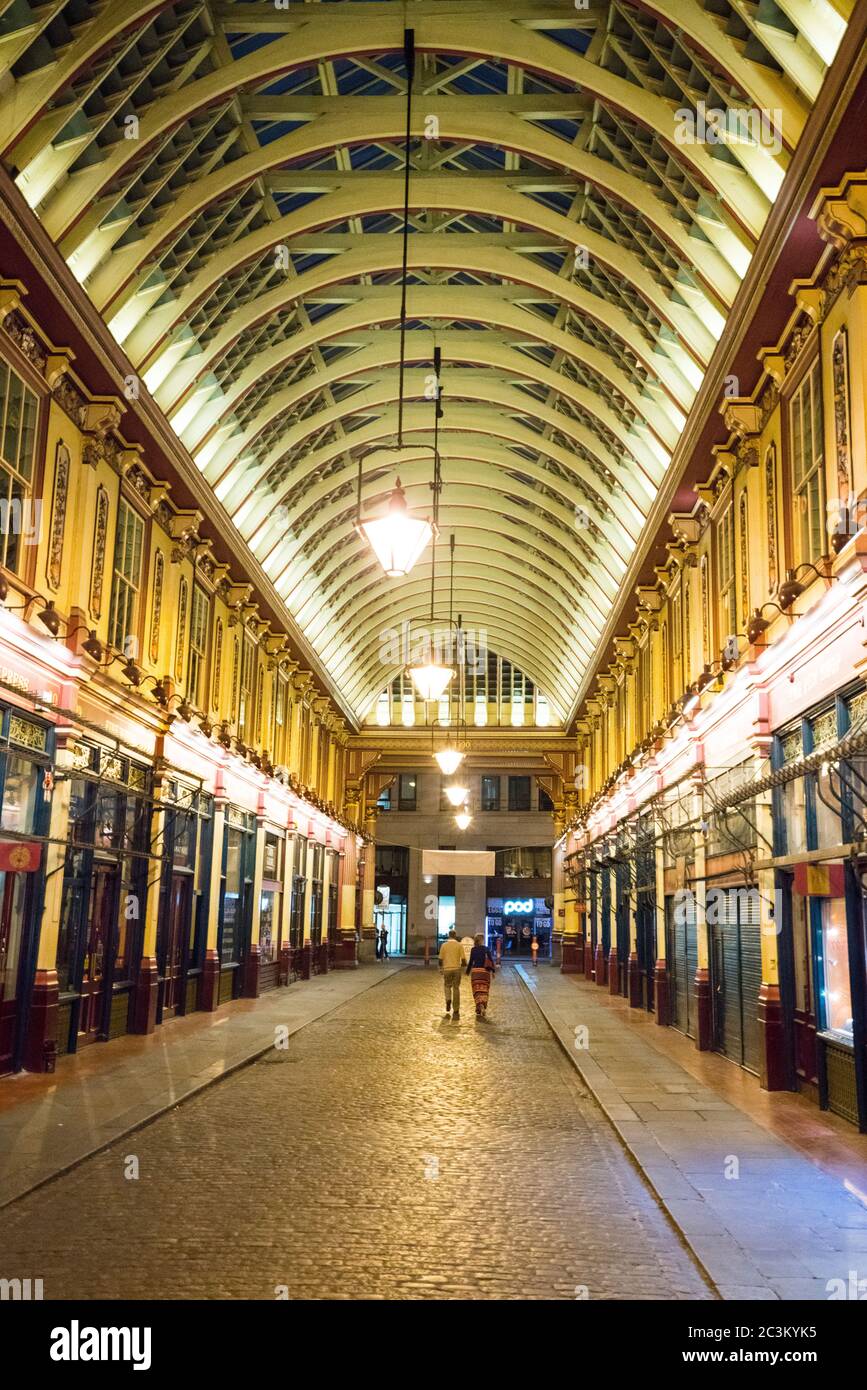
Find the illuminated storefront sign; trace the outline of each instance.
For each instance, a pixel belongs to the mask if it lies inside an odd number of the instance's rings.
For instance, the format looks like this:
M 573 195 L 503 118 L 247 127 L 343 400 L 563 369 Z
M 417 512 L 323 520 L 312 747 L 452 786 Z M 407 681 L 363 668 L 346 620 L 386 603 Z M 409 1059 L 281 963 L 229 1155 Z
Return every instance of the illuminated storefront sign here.
M 528 915 L 533 913 L 534 907 L 534 902 L 533 898 L 522 900 L 506 900 L 503 909 L 504 915 Z

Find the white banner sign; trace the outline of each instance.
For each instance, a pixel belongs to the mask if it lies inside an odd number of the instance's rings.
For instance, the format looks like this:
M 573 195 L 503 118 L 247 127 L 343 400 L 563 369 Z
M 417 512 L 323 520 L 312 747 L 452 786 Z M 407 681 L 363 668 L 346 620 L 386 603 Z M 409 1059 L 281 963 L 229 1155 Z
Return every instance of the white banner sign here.
M 486 877 L 495 875 L 495 853 L 491 851 L 467 851 L 433 850 L 424 849 L 422 853 L 422 875 L 482 876 Z

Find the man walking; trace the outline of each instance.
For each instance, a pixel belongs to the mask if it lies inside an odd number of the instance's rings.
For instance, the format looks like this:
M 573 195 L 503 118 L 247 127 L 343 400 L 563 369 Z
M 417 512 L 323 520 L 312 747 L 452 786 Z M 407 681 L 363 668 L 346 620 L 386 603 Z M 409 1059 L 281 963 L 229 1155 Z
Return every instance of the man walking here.
M 451 930 L 448 937 L 443 943 L 439 952 L 439 967 L 443 976 L 446 1014 L 451 1013 L 454 1020 L 458 1020 L 460 1016 L 460 986 L 462 970 L 464 963 L 463 951 L 455 930 Z

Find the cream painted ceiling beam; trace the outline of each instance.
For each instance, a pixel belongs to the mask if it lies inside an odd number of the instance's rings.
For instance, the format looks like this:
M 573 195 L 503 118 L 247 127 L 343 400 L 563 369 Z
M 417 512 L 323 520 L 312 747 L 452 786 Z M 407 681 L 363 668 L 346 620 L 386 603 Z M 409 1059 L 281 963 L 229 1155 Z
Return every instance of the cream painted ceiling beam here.
M 543 635 L 542 650 L 561 652 L 563 661 L 570 661 L 569 651 L 576 647 L 584 664 L 593 654 L 592 640 L 576 628 L 562 598 L 556 600 L 521 566 L 520 547 L 508 548 L 506 536 L 501 536 L 499 548 L 489 544 L 482 553 L 473 551 L 484 563 L 456 565 L 455 578 L 461 600 L 476 616 L 492 607 L 501 620 L 506 612 L 522 612 L 534 635 Z M 429 611 L 430 595 L 429 575 L 415 573 L 384 602 L 379 565 L 371 566 L 369 554 L 358 558 L 366 564 L 363 571 L 356 569 L 352 576 L 352 626 L 342 623 L 340 605 L 331 605 L 333 616 L 318 635 L 323 640 L 323 653 L 329 642 L 334 644 L 333 661 L 340 659 L 354 633 L 366 630 L 368 642 L 374 626 L 378 634 L 377 641 L 382 645 L 384 631 L 399 630 L 409 603 L 420 604 Z M 443 626 L 443 613 L 448 611 L 448 561 L 441 563 L 444 575 L 438 576 L 435 629 Z M 461 532 L 461 554 L 468 546 L 465 531 Z M 317 631 L 311 627 L 311 640 L 317 640 Z M 304 607 L 299 612 L 299 621 L 304 622 Z M 315 617 L 322 611 L 317 606 Z
M 569 359 L 582 364 L 610 383 L 648 427 L 665 450 L 672 449 L 681 431 L 678 422 L 666 408 L 661 390 L 656 396 L 632 383 L 624 371 L 615 365 L 611 357 L 509 300 L 474 294 L 469 287 L 447 303 L 437 286 L 410 286 L 407 298 L 409 318 L 418 320 L 483 322 L 522 341 L 542 343 L 564 353 Z M 300 354 L 359 328 L 370 329 L 374 324 L 395 323 L 399 317 L 400 287 L 387 287 L 383 296 L 351 303 L 292 336 L 256 353 L 228 390 L 199 409 L 182 432 L 185 444 L 194 454 L 243 397 L 263 379 Z
M 665 353 L 658 351 L 623 308 L 505 248 L 474 247 L 474 238 L 473 236 L 411 237 L 406 260 L 411 271 L 430 269 L 493 276 L 520 288 L 501 291 L 511 297 L 523 297 L 522 287 L 538 291 L 542 301 L 564 304 L 617 336 L 653 378 L 657 377 L 673 402 L 685 415 L 697 389 Z M 156 391 L 156 398 L 170 417 L 181 405 L 192 387 L 218 365 L 228 350 L 253 328 L 284 312 L 288 306 L 304 298 L 310 302 L 344 302 L 350 286 L 364 277 L 401 269 L 401 245 L 398 238 L 386 237 L 379 244 L 331 258 L 257 296 L 232 313 L 203 350 L 175 362 L 163 386 Z M 477 296 L 487 288 L 445 283 L 432 286 L 429 298 L 442 298 L 445 313 L 453 301 L 457 318 L 459 302 L 468 291 Z M 391 287 L 362 284 L 348 297 L 389 299 Z M 691 343 L 685 347 L 697 367 L 707 361 L 697 362 Z M 491 297 L 500 295 L 499 287 L 494 285 Z M 334 299 L 325 293 L 333 289 Z
M 540 452 L 560 465 L 569 479 L 576 478 L 575 483 L 562 479 L 532 460 L 516 454 L 514 469 L 534 477 L 562 498 L 570 513 L 567 525 L 574 525 L 575 507 L 584 507 L 611 543 L 616 555 L 626 536 L 635 537 L 641 525 L 626 508 L 617 528 L 608 518 L 606 506 L 599 500 L 605 486 L 586 463 L 568 450 L 493 410 L 453 404 L 440 424 L 441 453 L 445 461 L 461 455 L 463 436 L 479 435 Z M 271 487 L 252 490 L 248 501 L 234 514 L 234 525 L 244 539 L 250 541 L 274 507 L 284 502 L 301 479 L 315 473 L 307 455 L 301 468 L 272 491 Z M 392 409 L 354 432 L 348 441 L 354 451 L 365 445 L 376 446 L 396 434 L 397 411 Z M 431 408 L 411 405 L 404 410 L 404 434 L 411 443 L 413 434 L 426 434 L 432 429 Z M 331 492 L 339 481 L 350 482 L 357 473 L 357 466 L 353 460 L 343 469 L 336 469 L 327 479 L 314 483 L 310 490 L 312 502 L 321 487 Z M 337 459 L 346 452 L 347 440 L 338 440 L 315 451 L 315 457 Z M 500 477 L 497 481 L 500 487 L 513 485 Z
M 536 570 L 543 563 L 552 585 L 548 601 L 561 612 L 559 622 L 565 633 L 571 630 L 577 607 L 584 605 L 593 616 L 593 629 L 600 630 L 615 586 L 606 574 L 595 574 L 592 543 L 583 546 L 576 531 L 569 531 L 562 512 L 549 501 L 530 512 L 518 502 L 518 492 L 510 492 L 502 502 L 502 514 L 486 505 L 476 513 L 468 512 L 467 471 L 448 475 L 457 491 L 440 511 L 440 532 L 454 531 L 460 539 L 461 562 L 456 571 L 458 581 L 476 563 L 482 576 L 504 568 L 510 583 L 515 581 L 514 563 L 503 559 L 514 551 L 509 538 L 518 533 L 538 551 L 543 545 L 543 561 L 535 554 Z M 354 535 L 354 506 L 346 506 L 346 499 L 330 497 L 324 510 L 325 524 L 307 526 L 293 567 L 277 576 L 283 592 L 288 590 L 294 616 L 302 627 L 317 631 L 328 623 L 328 615 L 374 582 L 380 568 L 369 550 Z M 408 474 L 408 460 L 403 460 L 402 482 L 424 493 L 424 476 L 430 461 L 422 457 Z M 352 551 L 338 541 L 352 542 Z M 319 617 L 314 605 L 324 605 Z
M 784 132 L 787 143 L 792 147 L 799 137 L 806 117 L 806 104 L 797 92 L 768 66 L 747 58 L 740 43 L 728 34 L 724 18 L 707 10 L 695 0 L 642 0 L 637 10 L 658 17 L 677 38 L 695 45 L 727 73 L 757 106 L 782 109 L 785 114 Z M 574 0 L 561 0 L 560 6 L 544 6 L 550 13 L 534 21 L 524 15 L 515 4 L 507 5 L 505 14 L 498 12 L 498 19 L 509 19 L 546 28 L 591 29 L 607 22 L 610 12 L 608 5 L 594 4 L 592 8 L 578 8 Z M 246 6 L 246 20 L 239 22 L 236 5 L 215 6 L 215 13 L 227 28 L 252 33 L 282 34 L 295 27 L 293 11 Z M 466 18 L 473 0 L 453 0 L 453 18 Z M 393 15 L 389 4 L 367 5 L 372 13 L 378 9 L 384 23 Z M 430 4 L 431 17 L 443 17 L 448 12 L 444 6 Z M 416 23 L 416 5 L 407 13 L 406 24 Z M 816 8 L 812 0 L 795 0 L 804 9 Z M 490 20 L 490 12 L 478 4 L 479 18 Z M 793 21 L 803 25 L 802 16 L 792 14 Z M 782 0 L 783 7 L 792 6 L 792 0 Z M 735 7 L 740 10 L 743 0 Z
M 36 123 L 41 142 L 47 143 L 60 133 L 74 112 L 64 106 L 37 122 L 38 117 L 64 88 L 105 50 L 115 45 L 120 37 L 130 31 L 144 31 L 156 16 L 173 7 L 174 0 L 107 0 L 91 19 L 76 27 L 73 37 L 49 67 L 40 67 L 18 79 L 5 90 L 0 105 L 0 151 L 6 159 L 13 153 L 16 141 Z M 9 65 L 11 53 L 0 45 L 0 72 Z
M 473 477 L 480 476 L 488 486 L 502 486 L 496 475 L 496 462 L 472 458 L 472 469 L 463 460 L 450 466 L 449 502 L 440 509 L 441 530 L 454 531 L 473 557 L 492 547 L 509 546 L 516 531 L 549 557 L 551 580 L 576 619 L 580 614 L 594 632 L 599 631 L 617 588 L 617 579 L 604 568 L 604 546 L 591 537 L 583 549 L 574 529 L 574 519 L 561 504 L 515 480 L 507 494 L 484 496 Z M 299 530 L 297 545 L 291 545 L 294 535 L 283 536 L 283 544 L 273 554 L 272 572 L 276 589 L 285 597 L 294 616 L 296 605 L 308 602 L 310 576 L 321 570 L 318 586 L 322 600 L 330 605 L 335 596 L 341 602 L 352 594 L 351 583 L 343 584 L 330 562 L 336 539 L 349 538 L 360 564 L 353 571 L 356 583 L 361 583 L 370 557 L 360 541 L 354 546 L 354 508 L 343 498 L 327 497 L 314 521 Z M 429 463 L 405 461 L 400 475 L 418 515 L 424 515 L 425 490 L 429 493 Z M 598 546 L 602 558 L 598 564 L 593 554 Z M 628 541 L 620 550 L 631 551 Z M 381 498 L 380 507 L 387 501 L 387 494 Z M 345 568 L 354 562 L 344 558 Z
M 301 237 L 316 237 L 309 247 L 320 254 L 332 250 L 344 255 L 363 246 L 376 246 L 398 238 L 390 234 L 360 233 L 355 241 L 341 246 L 341 234 L 299 228 L 299 223 L 339 224 L 351 216 L 397 210 L 402 191 L 394 180 L 383 176 L 364 188 L 360 205 L 342 194 L 329 196 L 251 233 L 213 255 L 172 302 L 156 306 L 162 287 L 121 298 L 114 319 L 124 325 L 118 336 L 134 365 L 146 371 L 158 357 L 157 349 L 221 283 L 225 276 L 283 246 L 290 252 L 306 249 Z M 430 211 L 473 212 L 484 205 L 486 215 L 524 226 L 532 226 L 561 245 L 585 250 L 587 257 L 623 277 L 663 319 L 685 335 L 697 355 L 707 361 L 715 341 L 702 322 L 702 307 L 707 304 L 718 314 L 724 314 L 729 301 L 704 288 L 697 291 L 695 308 L 678 305 L 630 248 L 622 246 L 503 184 L 491 190 L 472 175 L 443 175 L 420 190 L 411 188 L 411 208 Z M 471 240 L 478 246 L 511 249 L 506 234 L 473 234 Z M 457 234 L 465 242 L 468 233 L 421 232 L 411 238 L 435 244 Z M 680 245 L 671 248 L 688 260 L 693 248 L 680 228 Z M 527 233 L 524 244 L 533 247 L 532 234 Z M 734 296 L 736 278 L 727 286 Z
M 294 33 L 263 46 L 187 85 L 179 92 L 158 101 L 141 117 L 139 141 L 117 141 L 100 161 L 69 178 L 48 203 L 42 216 L 48 231 L 68 255 L 81 237 L 93 231 L 106 213 L 101 201 L 103 190 L 134 161 L 139 164 L 146 147 L 198 111 L 255 84 L 264 84 L 291 70 L 370 51 L 403 49 L 403 18 L 396 12 L 376 24 L 355 5 L 353 17 L 333 13 L 332 6 L 309 6 Z M 415 23 L 416 52 L 483 53 L 495 59 L 543 71 L 609 103 L 655 134 L 708 192 L 717 196 L 748 245 L 758 236 L 771 204 L 742 168 L 713 158 L 705 144 L 679 144 L 675 111 L 668 102 L 546 37 L 505 21 L 494 25 L 454 18 L 446 22 L 423 19 Z M 554 162 L 570 168 L 567 143 L 521 120 L 484 114 L 484 97 L 479 98 L 479 111 L 445 133 L 447 138 L 481 141 L 549 158 L 543 151 L 555 146 Z M 269 145 L 283 149 L 283 161 L 334 148 L 346 139 L 345 117 L 325 116 Z M 371 122 L 375 129 L 360 128 L 352 139 L 366 143 L 380 139 L 399 139 L 404 129 L 395 105 L 393 117 Z M 416 138 L 424 137 L 426 117 L 437 114 L 437 97 L 430 97 L 416 113 L 412 127 Z
M 450 528 L 471 526 L 494 532 L 502 531 L 502 517 L 507 514 L 542 533 L 547 544 L 562 552 L 562 565 L 567 568 L 577 549 L 574 502 L 577 491 L 566 481 L 544 473 L 544 481 L 553 496 L 514 477 L 505 477 L 502 456 L 468 440 L 466 451 L 446 463 Z M 335 489 L 317 486 L 308 497 L 307 507 L 321 503 L 313 520 L 294 527 L 289 519 L 290 534 L 268 542 L 259 558 L 294 612 L 293 595 L 308 571 L 334 544 L 336 529 L 353 523 L 353 498 L 335 497 Z M 591 521 L 609 542 L 592 540 L 599 559 L 590 573 L 581 580 L 581 587 L 601 614 L 606 612 L 616 593 L 628 555 L 634 549 L 629 534 L 613 525 L 607 527 L 588 509 Z M 429 515 L 430 459 L 402 459 L 399 474 L 410 506 L 420 515 Z M 523 477 L 538 478 L 542 472 L 527 461 Z M 379 507 L 385 503 L 393 481 L 390 476 L 376 492 L 385 492 Z M 369 515 L 371 493 L 368 486 L 362 514 Z M 347 475 L 357 472 L 349 467 Z
M 347 688 L 354 706 L 354 691 L 364 686 L 381 658 L 385 644 L 401 633 L 401 624 L 408 622 L 436 631 L 448 626 L 442 617 L 448 613 L 448 599 L 430 624 L 430 592 L 417 582 L 384 602 L 379 597 L 360 597 L 364 610 L 350 628 L 342 629 L 338 639 L 336 623 L 323 644 L 323 659 L 328 662 L 342 688 Z M 562 681 L 561 671 L 568 668 L 575 658 L 561 632 L 552 629 L 545 614 L 526 596 L 514 599 L 497 591 L 496 576 L 492 575 L 489 590 L 483 584 L 464 583 L 462 596 L 474 615 L 473 630 L 483 629 L 488 634 L 487 622 L 497 624 L 497 633 L 492 646 L 511 629 L 513 642 L 525 652 L 520 667 L 529 674 L 534 670 L 541 678 L 540 683 L 550 690 L 552 681 Z M 577 681 L 577 666 L 571 677 Z
M 599 394 L 510 345 L 501 335 L 488 331 L 480 333 L 443 330 L 434 336 L 415 331 L 407 337 L 407 365 L 432 362 L 435 345 L 441 348 L 443 360 L 442 384 L 445 392 L 460 395 L 463 370 L 492 369 L 495 381 L 544 385 L 547 392 L 596 419 L 605 431 L 611 433 L 627 455 L 635 459 L 645 473 L 661 477 L 664 464 L 646 448 L 645 441 L 626 427 Z M 321 370 L 297 380 L 282 390 L 268 394 L 260 409 L 240 432 L 228 436 L 203 467 L 204 476 L 214 484 L 224 477 L 230 466 L 254 444 L 259 435 L 281 415 L 305 410 L 310 398 L 321 390 L 345 382 L 365 383 L 400 361 L 400 334 L 392 330 L 377 330 L 362 337 L 353 351 L 332 360 Z
M 466 594 L 475 589 L 511 603 L 519 603 L 525 599 L 549 628 L 556 643 L 567 639 L 574 619 L 574 611 L 567 596 L 529 565 L 519 570 L 515 568 L 516 553 L 524 558 L 527 554 L 519 539 L 516 546 L 508 546 L 505 532 L 495 534 L 462 526 L 460 552 L 456 552 L 455 579 L 461 593 Z M 326 606 L 338 622 L 342 604 L 352 603 L 355 621 L 365 621 L 364 607 L 379 601 L 383 583 L 379 565 L 366 547 L 353 553 L 352 559 L 347 564 L 345 547 L 336 546 L 319 575 L 311 574 L 293 594 L 299 624 L 313 631 L 323 608 L 319 585 L 327 593 Z M 435 579 L 436 598 L 435 611 L 440 613 L 448 607 L 449 575 L 446 532 L 441 531 Z M 415 591 L 430 595 L 430 565 L 422 560 L 406 580 L 396 582 L 396 591 L 401 603 L 409 585 L 421 586 Z M 332 580 L 338 567 L 345 571 L 346 591 L 332 593 Z M 588 644 L 585 655 L 592 651 Z
M 658 479 L 635 476 L 636 465 L 631 468 L 584 425 L 526 393 L 516 393 L 508 384 L 489 377 L 476 379 L 469 373 L 456 371 L 449 374 L 449 409 L 469 401 L 500 410 L 507 417 L 527 416 L 558 430 L 609 471 L 624 489 L 635 488 L 641 500 L 640 509 L 645 514 L 651 505 Z M 393 408 L 399 396 L 399 374 L 394 370 L 351 396 L 342 398 L 305 416 L 296 423 L 289 425 L 272 448 L 257 465 L 245 469 L 235 486 L 225 492 L 220 489 L 221 500 L 229 513 L 233 515 L 249 494 L 287 455 L 304 447 L 315 436 L 338 420 L 381 413 L 383 407 Z M 419 405 L 424 398 L 431 373 L 410 371 L 405 374 L 405 401 Z M 595 491 L 604 490 L 604 485 L 596 480 Z M 541 454 L 546 452 L 543 439 L 538 447 Z M 351 443 L 352 435 L 350 431 L 345 438 Z M 428 407 L 432 414 L 433 402 Z
M 114 316 L 151 274 L 151 263 L 159 250 L 215 200 L 258 179 L 287 160 L 307 158 L 345 144 L 350 130 L 355 142 L 369 144 L 385 138 L 400 139 L 405 113 L 393 102 L 380 114 L 381 99 L 370 98 L 352 126 L 335 114 L 313 122 L 191 182 L 176 197 L 141 238 L 112 252 L 127 224 L 124 218 L 99 228 L 110 207 L 97 204 L 66 235 L 58 220 L 60 194 L 48 203 L 43 217 L 68 257 L 75 251 L 98 266 L 87 285 L 90 296 L 103 313 Z M 516 149 L 559 172 L 564 168 L 638 210 L 684 258 L 693 260 L 707 290 L 717 284 L 724 303 L 733 300 L 739 276 L 718 249 L 689 234 L 655 193 L 648 181 L 518 118 L 487 113 L 484 97 L 449 120 L 450 109 L 443 112 L 441 131 L 443 139 L 463 139 Z M 271 233 L 277 229 L 284 241 L 295 231 L 369 211 L 403 208 L 403 178 L 387 174 L 358 178 L 346 172 L 332 206 L 319 207 L 324 198 L 284 216 L 276 225 L 261 230 L 262 247 L 272 246 Z M 450 194 L 457 209 L 465 206 L 467 180 L 475 175 L 441 171 L 435 180 L 412 175 L 410 193 L 416 178 L 425 195 L 420 204 L 448 207 Z M 526 208 L 530 225 L 558 225 L 568 222 L 540 206 Z M 500 181 L 483 182 L 485 206 L 508 195 Z M 415 138 L 423 140 L 425 125 L 418 113 L 415 119 Z M 753 241 L 741 235 L 738 242 L 751 251 Z M 521 182 L 521 173 L 511 175 L 515 183 Z

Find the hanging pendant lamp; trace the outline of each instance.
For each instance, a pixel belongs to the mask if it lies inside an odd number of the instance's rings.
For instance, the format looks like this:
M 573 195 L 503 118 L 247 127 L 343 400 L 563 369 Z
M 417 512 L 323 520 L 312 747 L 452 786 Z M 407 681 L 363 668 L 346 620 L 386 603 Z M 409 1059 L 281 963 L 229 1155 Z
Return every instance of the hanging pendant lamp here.
M 362 474 L 364 458 L 360 456 L 358 470 L 356 530 L 372 549 L 385 574 L 391 578 L 402 578 L 409 574 L 427 546 L 436 536 L 435 521 L 412 516 L 408 509 L 405 495 L 399 476 L 389 497 L 386 513 L 368 520 L 362 519 Z M 404 186 L 402 273 L 400 319 L 400 349 L 397 448 L 403 449 L 404 386 L 406 358 L 406 341 L 411 133 L 413 84 L 415 68 L 414 30 L 406 29 L 404 37 L 404 50 L 407 92 L 404 156 L 405 161 Z

